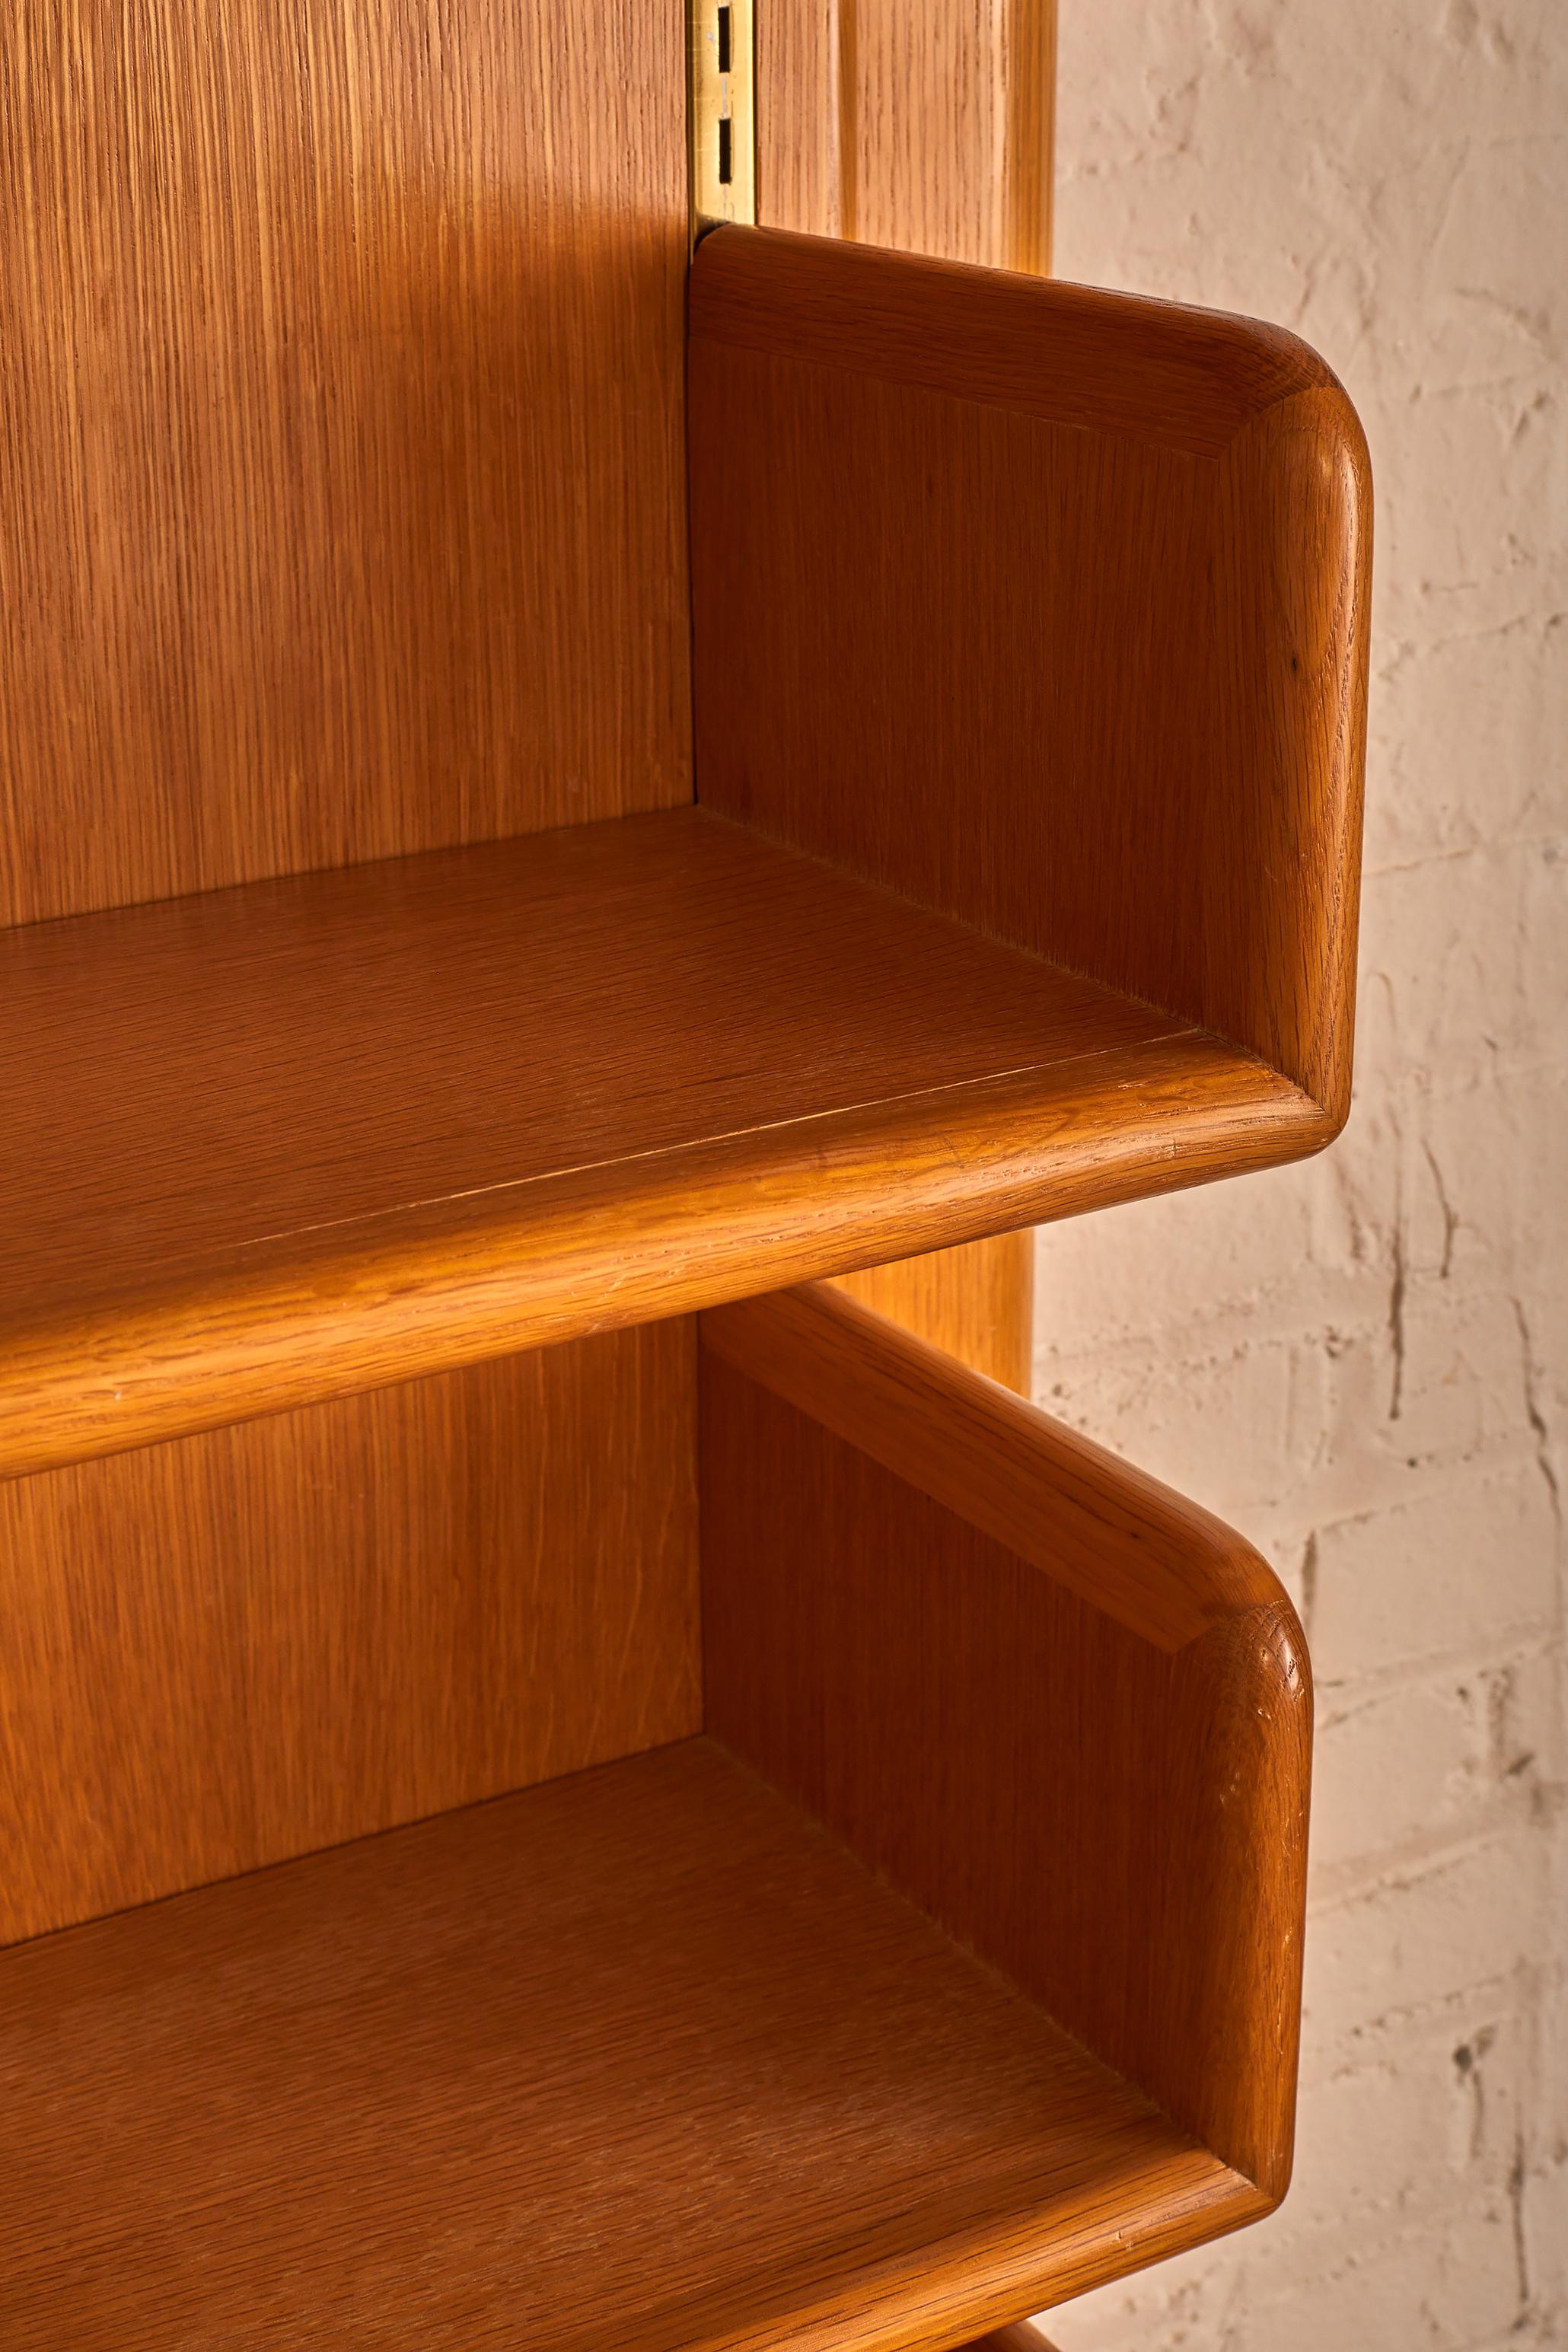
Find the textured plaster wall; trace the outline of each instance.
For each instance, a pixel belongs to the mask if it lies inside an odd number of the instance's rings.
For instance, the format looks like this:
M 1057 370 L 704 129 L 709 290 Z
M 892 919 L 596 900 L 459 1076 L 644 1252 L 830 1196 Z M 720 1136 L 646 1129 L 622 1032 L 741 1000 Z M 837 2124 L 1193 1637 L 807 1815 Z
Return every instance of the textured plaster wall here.
M 1568 1759 L 1564 1750 L 1563 1512 L 1568 1494 L 1568 0 L 1062 0 L 1058 268 L 1063 275 L 1249 311 L 1288 322 L 1331 358 L 1366 423 L 1379 495 L 1357 1108 L 1342 1144 L 1317 1164 L 1048 1231 L 1040 1237 L 1037 1391 L 1041 1401 L 1221 1511 L 1271 1555 L 1306 1620 L 1320 1692 L 1302 2095 L 1296 2187 L 1271 2222 L 1051 2315 L 1063 2352 L 1408 2352 L 1568 2344 Z

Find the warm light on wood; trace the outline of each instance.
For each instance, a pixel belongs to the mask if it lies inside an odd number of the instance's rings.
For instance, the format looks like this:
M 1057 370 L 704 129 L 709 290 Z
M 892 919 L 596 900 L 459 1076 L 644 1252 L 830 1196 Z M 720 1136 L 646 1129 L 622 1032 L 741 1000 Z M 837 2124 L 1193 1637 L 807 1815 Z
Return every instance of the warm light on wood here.
M 702 1318 L 701 1523 L 706 1725 L 971 1949 L 992 1964 L 1272 2200 L 1290 2177 L 1312 1706 L 1301 1631 L 1279 1581 L 1253 1549 L 1207 1514 L 821 1285 L 716 1312 Z
M 19 1176 L 0 1210 L 0 1244 L 12 1270 L 0 1311 L 0 1470 L 35 1470 L 699 1306 L 794 1279 L 1298 1155 L 1326 1139 L 1324 1118 L 1298 1087 L 1183 1021 L 1021 953 L 701 811 L 688 810 L 0 934 L 0 984 L 9 1020 L 0 1110 Z
M 6 448 L 0 536 L 0 924 L 682 803 L 691 793 L 682 435 L 683 281 L 689 255 L 682 11 L 607 0 L 594 38 L 564 38 L 486 0 L 445 0 L 438 22 L 406 0 L 352 0 L 296 10 L 273 0 L 145 0 L 130 15 L 84 0 L 16 0 L 0 47 L 1 411 Z
M 0 1572 L 5 1642 L 0 1677 L 0 1945 L 39 1934 L 692 1734 L 701 1723 L 693 1330 L 674 1321 L 499 1360 L 459 1373 L 0 1485 Z
M 690 302 L 693 564 L 700 796 L 704 803 L 987 931 L 1185 1016 L 1260 1056 L 1341 1122 L 1348 1108 L 1364 737 L 1371 509 L 1364 441 L 1351 404 L 1321 359 L 1284 331 L 1212 313 L 765 230 L 728 230 L 709 238 L 695 262 Z
M 1258 2216 L 1285 2187 L 1293 2097 L 1310 1706 L 1295 1619 L 1264 1562 L 1216 1522 L 826 1286 L 710 1316 L 701 1330 L 702 1669 L 707 1734 L 0 1955 L 0 2089 L 16 2179 L 0 2217 L 0 2323 L 45 2352 L 220 2327 L 236 2352 L 332 2323 L 399 2345 L 502 2312 L 508 2342 L 580 2352 L 611 2336 L 629 2352 L 850 2352 L 1003 2323 Z M 795 1402 L 805 1376 L 820 1379 L 825 1421 Z
M 23 1 L 0 64 L 0 395 L 8 457 L 0 493 L 0 2342 L 37 2352 L 451 2343 L 511 2352 L 1048 2352 L 1026 2315 L 1260 2216 L 1291 2169 L 1311 1708 L 1300 1629 L 1272 1571 L 1233 1530 L 1028 1405 L 1028 1226 L 1286 1162 L 1331 1140 L 1349 1104 L 1370 521 L 1360 427 L 1324 363 L 1278 329 L 1046 281 L 1053 12 L 1045 0 L 781 0 L 760 19 L 763 213 L 829 236 L 721 226 L 692 257 L 681 13 L 609 3 L 567 41 L 532 2 L 347 0 L 329 13 Z M 700 15 L 723 74 L 700 136 L 738 122 L 742 8 Z

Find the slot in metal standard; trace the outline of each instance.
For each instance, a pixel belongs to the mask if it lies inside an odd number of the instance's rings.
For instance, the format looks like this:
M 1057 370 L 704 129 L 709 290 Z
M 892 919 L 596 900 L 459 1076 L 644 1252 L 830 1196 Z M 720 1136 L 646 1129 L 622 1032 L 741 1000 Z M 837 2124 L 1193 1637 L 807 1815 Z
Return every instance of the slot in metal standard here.
M 724 222 L 755 222 L 755 141 L 753 0 L 689 0 L 689 127 L 693 242 L 708 228 Z

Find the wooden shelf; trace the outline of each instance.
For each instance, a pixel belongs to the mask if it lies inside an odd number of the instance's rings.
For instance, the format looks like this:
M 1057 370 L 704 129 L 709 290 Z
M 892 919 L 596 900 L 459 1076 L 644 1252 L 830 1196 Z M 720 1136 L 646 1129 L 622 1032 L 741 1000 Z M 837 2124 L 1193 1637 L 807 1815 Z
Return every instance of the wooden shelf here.
M 700 1586 L 651 1511 L 595 1641 L 531 1601 L 532 1651 L 510 1684 L 522 1714 L 583 1718 L 626 1748 L 590 1770 L 19 1944 L 0 1954 L 0 2095 L 9 2187 L 0 2211 L 0 2339 L 39 2352 L 145 2352 L 316 2340 L 391 2348 L 447 2341 L 561 2352 L 939 2352 L 1268 2211 L 1289 2179 L 1311 1707 L 1299 1626 L 1268 1565 L 1228 1528 L 1019 1400 L 820 1283 L 705 1314 L 694 1349 Z M 199 1738 L 163 1753 L 156 1730 L 106 1690 L 121 1773 L 141 1793 L 152 1850 L 174 1790 L 236 1731 L 288 1779 L 261 1718 L 230 1725 L 215 1679 Z M 662 1660 L 695 1733 L 656 1747 L 626 1700 L 642 1680 L 643 1582 L 666 1586 Z M 558 1517 L 555 1579 L 590 1571 L 593 1541 Z M 401 1517 L 393 1451 L 378 1467 L 389 1527 Z M 383 1702 L 367 1680 L 346 1701 L 372 1718 Z
M 1299 1154 L 1324 1139 L 1328 1122 L 1297 1087 L 1186 1023 L 689 809 L 265 884 L 0 933 L 0 998 L 7 1009 L 0 1110 L 13 1174 L 0 1214 L 0 1469 L 27 1471 L 584 1333 Z
M 823 1284 L 717 1309 L 700 1318 L 700 1475 L 704 1726 L 782 1790 L 1274 2202 L 1289 2185 L 1293 2132 L 1311 1722 L 1310 1675 L 1299 1624 L 1278 1580 L 1251 1546 L 1195 1506 Z
M 460 0 L 437 51 L 390 7 L 281 43 L 267 13 L 158 5 L 159 39 L 127 46 L 103 10 L 28 48 L 0 383 L 9 429 L 0 932 L 0 2343 L 25 2352 L 203 2352 L 324 2343 L 366 2352 L 1026 2352 L 1023 2315 L 1269 2210 L 1289 2181 L 1300 2005 L 1311 1698 L 1299 1625 L 1268 1566 L 1228 1528 L 812 1276 L 841 1274 L 1308 1153 L 1349 1108 L 1370 550 L 1364 442 L 1329 369 L 1276 329 L 861 247 L 730 227 L 689 247 L 679 12 L 624 11 L 614 77 Z
M 1259 2197 L 710 1741 L 696 1740 L 30 1945 L 0 1956 L 0 2084 L 9 2185 L 0 2213 L 0 2336 L 29 2352 L 312 2342 L 529 2347 L 531 2352 L 814 2352 L 908 2344 L 957 2342 L 986 2320 L 1078 2289 L 1175 2239 L 1232 2225 L 1259 2208 Z

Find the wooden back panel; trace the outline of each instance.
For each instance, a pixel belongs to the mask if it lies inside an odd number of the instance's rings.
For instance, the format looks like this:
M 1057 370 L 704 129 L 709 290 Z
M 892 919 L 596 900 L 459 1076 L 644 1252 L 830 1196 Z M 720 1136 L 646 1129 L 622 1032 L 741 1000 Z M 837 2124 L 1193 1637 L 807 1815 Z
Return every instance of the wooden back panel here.
M 695 1344 L 691 1322 L 672 1320 L 0 1486 L 0 1943 L 6 1943 L 688 1736 L 700 1727 L 695 1472 Z
M 823 1284 L 711 1311 L 702 1318 L 700 1475 L 706 1726 L 1270 2198 L 1281 2195 L 1290 2174 L 1299 2023 L 1311 1706 L 1306 1654 L 1289 1601 L 1259 1556 L 1207 1514 Z
M 699 248 L 691 284 L 689 392 L 698 769 L 701 799 L 727 814 L 1194 1021 L 1256 1052 L 1339 1119 L 1348 1105 L 1363 741 L 1370 522 L 1364 446 L 1352 410 L 1327 368 L 1290 335 L 1214 314 L 777 232 L 726 228 Z
M 347 0 L 330 8 L 244 0 L 219 8 L 161 0 L 16 0 L 0 53 L 0 924 L 674 803 L 691 797 L 681 377 L 687 225 L 682 12 L 611 0 L 584 38 L 528 0 Z
M 759 217 L 768 225 L 1017 269 L 1047 268 L 1051 232 L 1057 0 L 771 0 L 759 13 L 760 140 Z
M 0 43 L 0 925 L 688 802 L 691 796 L 683 410 L 687 223 L 681 10 L 610 0 L 585 39 L 535 0 L 16 0 Z M 697 1722 L 690 1331 L 676 1326 L 296 1414 L 0 1487 L 0 1942 L 680 1736 Z
M 982 1373 L 1027 1397 L 1032 1387 L 1035 1234 L 1027 1228 L 836 1278 L 837 1287 Z

